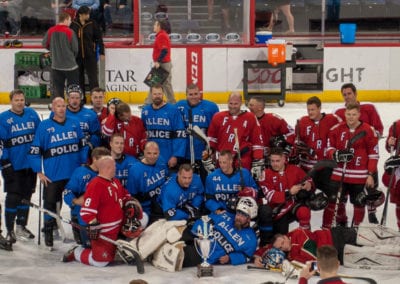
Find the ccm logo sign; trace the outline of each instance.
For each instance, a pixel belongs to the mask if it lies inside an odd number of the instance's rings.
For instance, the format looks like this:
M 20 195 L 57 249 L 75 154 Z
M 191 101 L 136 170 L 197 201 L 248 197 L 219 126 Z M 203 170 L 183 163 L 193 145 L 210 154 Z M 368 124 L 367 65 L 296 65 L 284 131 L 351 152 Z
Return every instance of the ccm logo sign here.
M 187 83 L 189 84 L 194 83 L 192 84 L 197 84 L 200 90 L 202 90 L 202 48 L 200 47 L 188 47 L 187 50 Z

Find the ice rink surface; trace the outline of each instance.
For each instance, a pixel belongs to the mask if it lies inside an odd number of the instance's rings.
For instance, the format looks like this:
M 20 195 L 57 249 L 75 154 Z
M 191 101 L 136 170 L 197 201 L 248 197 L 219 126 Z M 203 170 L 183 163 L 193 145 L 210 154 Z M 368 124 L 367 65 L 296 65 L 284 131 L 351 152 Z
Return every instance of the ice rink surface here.
M 145 274 L 139 275 L 136 271 L 136 267 L 123 264 L 114 265 L 103 268 L 90 267 L 77 262 L 67 263 L 61 263 L 62 255 L 73 246 L 72 233 L 69 225 L 63 224 L 70 242 L 64 243 L 56 239 L 54 245 L 55 250 L 51 252 L 45 249 L 43 235 L 41 239 L 42 246 L 37 246 L 37 238 L 29 242 L 17 241 L 12 252 L 0 250 L 0 283 L 4 284 L 35 283 L 47 284 L 88 283 L 128 283 L 134 279 L 142 279 L 150 283 L 227 283 L 254 284 L 269 281 L 284 282 L 284 277 L 278 273 L 262 271 L 248 271 L 245 265 L 238 266 L 224 265 L 215 266 L 215 277 L 198 279 L 196 275 L 196 268 L 184 269 L 180 272 L 172 273 L 164 272 L 155 268 L 149 264 L 145 264 Z M 339 273 L 357 276 L 372 277 L 380 284 L 392 284 L 399 283 L 400 271 L 384 271 L 358 270 L 341 267 Z M 288 123 L 294 126 L 299 117 L 306 115 L 306 103 L 287 103 L 283 108 L 279 107 L 275 104 L 267 104 L 266 112 L 276 113 L 285 118 Z M 386 136 L 389 128 L 393 121 L 400 118 L 400 103 L 375 103 L 384 124 L 384 135 Z M 38 232 L 38 213 L 35 209 L 31 209 L 28 227 L 36 236 Z M 379 142 L 380 150 L 379 173 L 383 173 L 383 163 L 390 156 L 384 148 L 385 138 Z M 394 208 L 394 204 L 389 204 L 388 218 L 387 225 L 393 229 L 397 229 Z M 318 229 L 321 223 L 322 211 L 312 211 L 312 229 Z M 329 113 L 335 108 L 342 105 L 341 103 L 323 103 L 322 110 Z M 44 118 L 48 117 L 49 112 L 42 106 L 36 109 Z M 65 218 L 69 218 L 69 208 L 64 205 L 61 213 Z M 140 116 L 140 111 L 136 105 L 131 105 L 133 113 Z M 4 211 L 4 193 L 0 193 L 0 201 Z M 352 216 L 352 209 L 348 204 L 347 210 L 350 221 Z M 31 199 L 34 203 L 38 201 L 38 190 Z M 345 283 L 366 283 L 364 282 L 347 279 Z M 308 283 L 316 283 L 320 278 L 314 277 Z M 383 205 L 378 210 L 378 219 L 380 220 Z M 0 111 L 6 110 L 9 106 L 1 105 Z M 289 280 L 285 283 L 297 283 L 297 280 Z M 220 109 L 226 109 L 226 105 L 220 105 Z M 3 233 L 5 229 L 3 216 Z

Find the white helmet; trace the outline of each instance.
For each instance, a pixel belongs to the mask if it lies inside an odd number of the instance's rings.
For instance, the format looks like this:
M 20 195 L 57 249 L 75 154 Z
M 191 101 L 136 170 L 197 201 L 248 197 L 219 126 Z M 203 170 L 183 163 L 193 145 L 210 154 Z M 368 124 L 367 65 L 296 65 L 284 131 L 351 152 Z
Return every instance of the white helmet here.
M 236 211 L 239 211 L 246 214 L 247 215 L 252 219 L 256 217 L 257 217 L 258 207 L 256 202 L 253 198 L 249 197 L 243 197 L 239 199 L 239 200 L 236 207 Z

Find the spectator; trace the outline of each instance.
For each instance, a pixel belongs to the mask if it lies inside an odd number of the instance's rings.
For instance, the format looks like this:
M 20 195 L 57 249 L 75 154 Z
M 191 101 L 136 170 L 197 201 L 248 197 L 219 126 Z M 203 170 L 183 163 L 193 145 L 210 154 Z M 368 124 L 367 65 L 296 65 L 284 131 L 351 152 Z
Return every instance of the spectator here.
M 79 84 L 84 94 L 85 92 L 85 72 L 87 76 L 90 90 L 91 90 L 99 86 L 98 79 L 97 56 L 97 48 L 100 55 L 101 60 L 105 60 L 105 54 L 103 41 L 101 32 L 96 22 L 89 19 L 90 9 L 86 6 L 82 6 L 78 9 L 76 19 L 71 24 L 70 26 L 77 36 L 79 44 L 79 51 L 76 60 L 79 67 Z M 86 102 L 86 98 L 84 95 L 84 103 Z
M 167 99 L 167 102 L 174 104 L 176 102 L 172 86 L 172 74 L 171 51 L 171 44 L 167 30 L 169 25 L 166 20 L 157 20 L 154 24 L 153 29 L 156 34 L 156 36 L 153 48 L 153 52 L 152 56 L 153 62 L 155 68 L 162 68 L 169 72 L 168 77 L 162 85 L 162 87 Z M 151 94 L 150 92 L 145 101 L 145 105 L 151 104 Z
M 9 32 L 13 36 L 18 36 L 20 32 L 21 20 L 22 0 L 0 0 L 0 34 L 4 34 L 5 32 Z M 10 27 L 10 30 L 8 30 L 6 25 L 7 21 Z
M 65 82 L 67 79 L 67 85 L 75 84 L 79 84 L 79 73 L 78 66 L 75 59 L 79 50 L 77 38 L 73 30 L 69 28 L 71 22 L 71 18 L 69 14 L 63 12 L 59 14 L 58 24 L 50 28 L 46 33 L 42 42 L 43 46 L 49 50 L 50 50 L 52 58 L 51 75 L 51 84 L 53 88 L 52 99 L 56 97 L 64 97 Z
M 274 11 L 271 16 L 269 25 L 266 30 L 272 31 L 276 22 L 278 21 L 278 17 L 279 9 L 285 15 L 287 23 L 288 23 L 288 29 L 286 32 L 287 34 L 291 34 L 295 32 L 294 25 L 294 18 L 291 12 L 290 0 L 275 0 L 275 7 Z

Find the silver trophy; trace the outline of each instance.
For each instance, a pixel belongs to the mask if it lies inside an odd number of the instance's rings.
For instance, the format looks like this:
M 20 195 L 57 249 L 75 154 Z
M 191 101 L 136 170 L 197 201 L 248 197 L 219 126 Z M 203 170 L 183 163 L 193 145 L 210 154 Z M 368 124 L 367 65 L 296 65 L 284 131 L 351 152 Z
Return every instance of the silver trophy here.
M 216 243 L 214 238 L 213 225 L 209 224 L 210 218 L 207 216 L 202 216 L 203 226 L 199 225 L 197 228 L 197 234 L 198 238 L 195 238 L 195 246 L 196 250 L 203 260 L 203 262 L 197 266 L 198 270 L 197 271 L 197 277 L 209 277 L 213 276 L 213 266 L 206 261 L 215 249 Z

